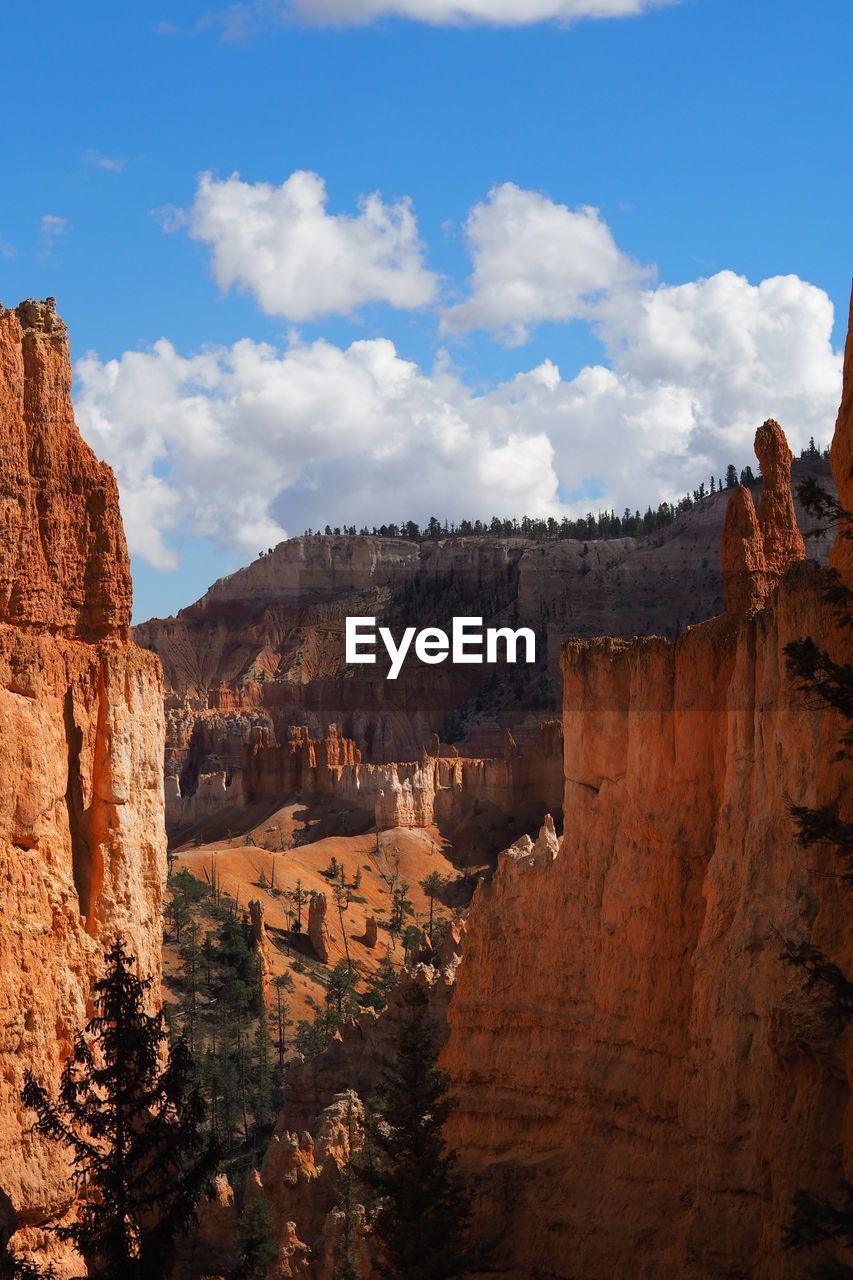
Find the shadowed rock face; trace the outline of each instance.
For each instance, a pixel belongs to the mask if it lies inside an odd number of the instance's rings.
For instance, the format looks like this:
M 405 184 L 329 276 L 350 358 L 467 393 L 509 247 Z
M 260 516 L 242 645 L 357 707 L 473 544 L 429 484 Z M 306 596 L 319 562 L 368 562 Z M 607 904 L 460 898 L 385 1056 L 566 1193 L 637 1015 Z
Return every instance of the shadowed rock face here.
M 79 438 L 69 399 L 71 375 L 65 329 L 50 299 L 0 311 L 0 921 L 0 1180 L 26 1230 L 15 1244 L 35 1241 L 32 1228 L 70 1203 L 73 1193 L 67 1163 L 56 1147 L 29 1132 L 32 1121 L 19 1102 L 26 1067 L 53 1089 L 75 1033 L 89 1018 L 92 984 L 101 973 L 103 948 L 120 933 L 159 993 L 162 894 L 165 866 L 162 778 L 164 719 L 159 661 L 129 642 L 130 576 L 114 478 Z
M 785 498 L 787 449 L 775 423 L 758 432 L 772 498 L 757 515 L 746 492 L 732 496 L 722 549 L 731 612 L 686 631 L 674 644 L 662 639 L 568 641 L 564 647 L 565 833 L 557 857 L 504 856 L 491 885 L 479 887 L 468 918 L 468 938 L 449 1010 L 450 1036 L 441 1059 L 459 1103 L 447 1130 L 475 1190 L 474 1233 L 482 1274 L 569 1280 L 792 1280 L 807 1273 L 808 1259 L 782 1251 L 781 1234 L 797 1187 L 833 1196 L 852 1155 L 850 1032 L 835 1034 L 819 1000 L 780 959 L 781 937 L 814 943 L 848 974 L 853 968 L 849 889 L 840 883 L 831 850 L 798 846 L 788 804 L 831 805 L 848 821 L 853 817 L 849 762 L 832 762 L 843 726 L 839 715 L 807 704 L 791 687 L 783 654 L 787 642 L 809 635 L 838 661 L 850 660 L 850 638 L 837 628 L 822 598 L 825 572 L 801 557 Z M 841 414 L 832 458 L 849 467 L 852 414 Z

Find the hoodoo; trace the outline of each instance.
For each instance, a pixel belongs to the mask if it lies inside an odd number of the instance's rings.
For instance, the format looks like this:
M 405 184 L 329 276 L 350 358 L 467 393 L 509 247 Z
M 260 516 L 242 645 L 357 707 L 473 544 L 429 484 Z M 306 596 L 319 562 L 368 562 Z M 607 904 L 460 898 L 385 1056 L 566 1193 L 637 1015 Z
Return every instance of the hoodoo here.
M 32 1229 L 69 1205 L 73 1192 L 65 1159 L 56 1146 L 34 1135 L 19 1095 L 27 1066 L 53 1086 L 74 1034 L 89 1018 L 92 984 L 100 973 L 104 946 L 120 934 L 159 992 L 162 893 L 165 867 L 162 773 L 164 722 L 160 665 L 155 657 L 130 643 L 130 575 L 114 477 L 81 439 L 73 419 L 68 338 L 51 299 L 0 311 L 0 863 L 0 1125 L 5 1159 L 0 1179 L 23 1228 L 22 1247 Z
M 779 425 L 768 422 L 757 435 L 767 485 L 757 515 L 747 491 L 734 490 L 722 542 L 728 613 L 685 631 L 674 644 L 662 639 L 568 641 L 564 647 L 565 835 L 556 858 L 504 857 L 492 885 L 479 888 L 470 913 L 468 939 L 449 1010 L 450 1036 L 442 1059 L 459 1102 L 448 1133 L 476 1190 L 474 1232 L 483 1274 L 582 1280 L 654 1276 L 664 1280 L 777 1280 L 804 1274 L 803 1259 L 783 1251 L 782 1232 L 798 1187 L 831 1197 L 849 1170 L 851 1062 L 846 1040 L 829 1026 L 797 973 L 781 961 L 782 938 L 813 943 L 846 972 L 851 971 L 850 903 L 830 851 L 799 846 L 788 804 L 829 805 L 849 821 L 851 798 L 835 756 L 842 718 L 807 703 L 787 675 L 784 646 L 806 635 L 841 662 L 850 649 L 823 602 L 824 570 L 802 559 L 789 488 L 790 455 Z M 840 493 L 849 501 L 852 416 L 840 414 L 833 456 Z M 850 405 L 850 347 L 844 403 Z

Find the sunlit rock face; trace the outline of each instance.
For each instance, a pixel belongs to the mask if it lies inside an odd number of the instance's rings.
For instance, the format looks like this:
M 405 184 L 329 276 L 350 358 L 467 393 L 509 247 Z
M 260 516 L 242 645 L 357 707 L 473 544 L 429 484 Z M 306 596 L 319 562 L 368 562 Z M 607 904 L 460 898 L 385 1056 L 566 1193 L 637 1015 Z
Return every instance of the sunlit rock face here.
M 481 1273 L 531 1278 L 695 1280 L 800 1277 L 809 1260 L 784 1252 L 780 1239 L 797 1187 L 831 1195 L 850 1170 L 850 1032 L 836 1034 L 819 999 L 780 958 L 784 938 L 813 942 L 848 973 L 853 971 L 850 890 L 839 881 L 832 850 L 798 846 L 788 805 L 830 806 L 853 818 L 850 763 L 834 761 L 842 719 L 794 691 L 785 665 L 785 644 L 808 635 L 840 661 L 850 661 L 850 637 L 837 628 L 821 594 L 826 572 L 805 560 L 791 518 L 787 447 L 776 423 L 758 433 L 774 499 L 755 512 L 750 495 L 736 491 L 723 545 L 728 613 L 685 631 L 674 644 L 661 638 L 573 640 L 564 645 L 565 832 L 557 856 L 516 847 L 501 859 L 493 884 L 477 889 L 449 1013 L 450 1035 L 442 1059 L 460 1103 L 448 1131 L 475 1189 L 474 1233 Z M 840 492 L 849 486 L 851 414 L 842 408 L 833 454 Z
M 141 974 L 153 977 L 152 999 L 159 999 L 162 894 L 165 871 L 162 766 L 164 735 L 163 692 L 159 660 L 130 643 L 130 575 L 114 477 L 83 442 L 75 426 L 70 398 L 71 373 L 65 328 L 50 299 L 0 311 L 0 921 L 0 1180 L 25 1228 L 35 1226 L 70 1203 L 73 1193 L 67 1164 L 55 1145 L 31 1134 L 32 1117 L 23 1111 L 19 1096 L 26 1068 L 53 1087 L 76 1032 L 90 1017 L 92 985 L 101 972 L 103 948 L 119 933 L 137 957 Z M 33 1231 L 24 1231 L 20 1243 L 36 1241 Z

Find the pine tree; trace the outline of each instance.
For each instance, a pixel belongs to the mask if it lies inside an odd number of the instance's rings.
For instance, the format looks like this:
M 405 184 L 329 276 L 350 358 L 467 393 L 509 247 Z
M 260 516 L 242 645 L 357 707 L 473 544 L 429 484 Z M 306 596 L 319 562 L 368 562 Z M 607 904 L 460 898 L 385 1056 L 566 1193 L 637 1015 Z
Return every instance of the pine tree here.
M 228 1280 L 264 1280 L 270 1268 L 277 1260 L 279 1251 L 275 1243 L 273 1222 L 266 1200 L 256 1200 L 244 1207 L 238 1223 L 236 1257 L 234 1265 L 228 1274 Z
M 72 1242 L 86 1262 L 89 1276 L 101 1280 L 164 1280 L 169 1274 L 176 1238 L 193 1221 L 199 1200 L 219 1161 L 219 1150 L 202 1140 L 203 1102 L 193 1078 L 191 1057 L 185 1041 L 179 1039 L 163 1059 L 162 1052 L 167 1035 L 163 1014 L 147 1014 L 144 1003 L 152 980 L 136 977 L 133 958 L 117 938 L 108 954 L 106 974 L 95 986 L 95 1015 L 77 1037 L 62 1074 L 58 1101 L 54 1102 L 28 1071 L 22 1096 L 25 1104 L 37 1114 L 36 1130 L 72 1152 L 75 1179 L 81 1194 L 79 1220 L 54 1229 L 60 1239 Z
M 421 882 L 421 887 L 428 898 L 430 902 L 428 932 L 432 942 L 434 915 L 434 907 L 435 899 L 439 897 L 445 885 L 445 880 L 438 871 L 434 871 Z
M 328 985 L 326 993 L 326 1003 L 334 1009 L 338 1024 L 356 1009 L 358 1002 L 357 995 L 358 975 L 347 962 L 339 961 L 332 970 L 329 976 Z
M 382 1069 L 378 1115 L 370 1126 L 369 1140 L 375 1160 L 358 1168 L 360 1178 L 380 1196 L 373 1224 L 383 1246 L 384 1262 L 379 1271 L 385 1280 L 446 1280 L 465 1271 L 464 1232 L 470 1209 L 455 1175 L 456 1155 L 447 1151 L 442 1130 L 455 1103 L 446 1096 L 447 1076 L 436 1067 L 437 1049 L 435 1033 L 430 1020 L 427 996 L 420 986 L 412 985 L 403 997 L 404 1010 L 395 1039 L 395 1057 Z

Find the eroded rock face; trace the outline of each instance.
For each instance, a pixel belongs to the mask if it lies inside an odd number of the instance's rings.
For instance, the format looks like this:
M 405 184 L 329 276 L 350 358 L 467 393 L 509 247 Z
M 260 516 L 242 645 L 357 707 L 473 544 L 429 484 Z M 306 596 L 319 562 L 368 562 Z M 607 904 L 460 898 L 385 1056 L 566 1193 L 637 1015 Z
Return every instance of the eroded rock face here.
M 538 856 L 525 843 L 502 858 L 492 884 L 479 887 L 468 919 L 468 939 L 449 1010 L 450 1034 L 442 1059 L 460 1103 L 447 1129 L 475 1189 L 474 1228 L 482 1272 L 566 1279 L 775 1280 L 804 1275 L 808 1262 L 781 1249 L 782 1229 L 798 1186 L 831 1196 L 847 1173 L 853 1145 L 851 1032 L 832 1033 L 817 997 L 781 959 L 782 938 L 813 942 L 848 974 L 853 967 L 849 898 L 831 851 L 797 844 L 788 804 L 831 805 L 848 821 L 853 815 L 849 762 L 832 762 L 843 726 L 839 715 L 807 704 L 790 686 L 783 647 L 809 635 L 839 661 L 849 661 L 850 643 L 822 601 L 823 570 L 805 561 L 787 569 L 768 608 L 724 616 L 687 630 L 674 644 L 662 639 L 570 641 L 564 646 L 565 832 L 557 857 L 547 837 Z M 774 566 L 798 551 L 785 516 L 782 530 L 760 529 Z M 755 523 L 743 522 L 754 547 Z
M 180 776 L 184 797 L 191 796 L 199 776 L 229 767 L 253 743 L 285 748 L 295 728 L 317 742 L 331 719 L 370 764 L 417 760 L 419 748 L 453 721 L 466 734 L 460 753 L 472 757 L 500 757 L 504 729 L 508 724 L 519 747 L 536 734 L 538 721 L 559 713 L 559 649 L 566 636 L 676 635 L 682 627 L 718 613 L 724 604 L 717 554 L 727 498 L 720 491 L 649 537 L 593 541 L 555 540 L 538 543 L 516 538 L 448 538 L 419 544 L 380 537 L 316 536 L 290 539 L 246 568 L 214 584 L 206 595 L 171 619 L 149 621 L 136 629 L 137 640 L 162 656 L 168 692 L 166 773 Z M 347 668 L 344 647 L 344 618 L 368 614 L 395 631 L 402 618 L 419 625 L 449 625 L 450 614 L 482 616 L 486 625 L 532 626 L 537 636 L 537 663 L 518 702 L 504 705 L 493 719 L 480 709 L 492 671 L 487 665 L 428 666 L 407 660 L 397 681 L 385 680 L 387 662 Z M 794 463 L 798 476 L 812 468 L 825 481 L 826 463 Z M 826 558 L 826 544 L 813 542 L 808 554 Z M 278 761 L 296 772 L 299 760 Z
M 346 1089 L 335 1096 L 318 1118 L 315 1134 L 290 1132 L 280 1121 L 272 1138 L 259 1173 L 250 1189 L 250 1198 L 264 1198 L 268 1204 L 276 1241 L 282 1253 L 273 1273 L 277 1276 L 301 1275 L 334 1279 L 336 1246 L 341 1226 L 337 1209 L 341 1191 L 341 1177 L 351 1158 L 361 1148 L 364 1129 L 364 1108 L 357 1094 Z M 354 1233 L 364 1237 L 364 1210 L 359 1206 L 358 1225 L 353 1224 Z M 367 1247 L 362 1242 L 360 1250 L 369 1266 Z M 322 1259 L 309 1266 L 309 1258 Z M 359 1273 L 366 1276 L 370 1273 L 366 1268 Z
M 71 401 L 71 372 L 66 331 L 51 297 L 43 302 L 28 300 L 15 309 L 0 309 L 0 539 L 0 618 L 20 627 L 90 641 L 117 635 L 126 639 L 130 622 L 131 582 L 115 479 L 109 467 L 97 461 L 76 430 Z
M 325 893 L 311 892 L 308 915 L 307 932 L 309 940 L 317 958 L 324 964 L 329 962 L 329 950 L 330 934 L 327 920 L 328 914 L 328 899 Z
M 162 895 L 165 876 L 162 770 L 164 727 L 161 674 L 157 659 L 129 643 L 130 577 L 113 475 L 81 440 L 74 425 L 69 396 L 71 377 L 66 332 L 50 300 L 0 312 L 0 835 L 0 1179 L 24 1227 L 35 1226 L 70 1202 L 72 1191 L 67 1162 L 55 1145 L 32 1134 L 19 1097 L 26 1067 L 53 1089 L 75 1033 L 89 1018 L 92 983 L 101 974 L 103 949 L 120 933 L 159 995 Z
M 756 432 L 755 448 L 762 470 L 764 483 L 757 513 L 750 489 L 740 486 L 735 488 L 728 502 L 721 540 L 721 570 L 725 588 L 725 608 L 727 613 L 738 614 L 762 607 L 788 568 L 806 557 L 805 544 L 798 526 L 791 483 L 792 455 L 781 427 L 773 420 L 767 420 Z
M 721 568 L 725 591 L 725 608 L 727 613 L 741 614 L 761 607 L 769 592 L 773 578 L 768 572 L 760 526 L 750 489 L 739 485 L 732 493 L 727 506 L 721 541 Z
M 763 483 L 758 509 L 758 521 L 761 531 L 764 556 L 768 570 L 779 577 L 793 564 L 806 557 L 805 545 L 798 526 L 791 485 L 792 454 L 783 431 L 776 420 L 768 419 L 756 432 L 754 447 L 761 468 Z

